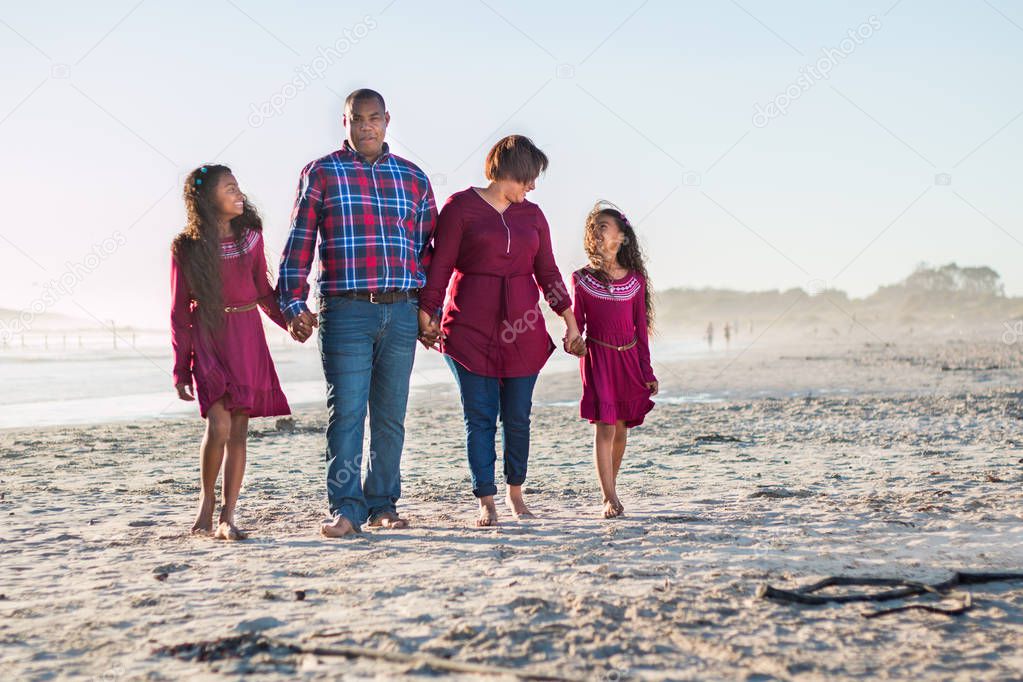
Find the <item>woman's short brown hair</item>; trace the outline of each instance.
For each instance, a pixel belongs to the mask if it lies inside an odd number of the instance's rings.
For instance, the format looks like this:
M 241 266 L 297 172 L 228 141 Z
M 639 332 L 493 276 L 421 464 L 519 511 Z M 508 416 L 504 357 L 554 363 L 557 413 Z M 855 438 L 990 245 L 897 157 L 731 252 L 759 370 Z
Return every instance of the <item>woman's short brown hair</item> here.
M 548 166 L 548 157 L 528 138 L 521 135 L 510 135 L 497 142 L 491 149 L 487 155 L 485 165 L 485 174 L 487 179 L 493 181 L 504 179 L 511 179 L 525 184 L 535 180 Z

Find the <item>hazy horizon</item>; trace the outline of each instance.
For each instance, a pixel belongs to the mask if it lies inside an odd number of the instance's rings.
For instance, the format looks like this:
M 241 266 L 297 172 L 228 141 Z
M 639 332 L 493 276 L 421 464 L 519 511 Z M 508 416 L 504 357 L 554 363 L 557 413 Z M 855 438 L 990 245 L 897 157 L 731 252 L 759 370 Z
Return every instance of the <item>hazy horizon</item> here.
M 565 274 L 582 263 L 581 224 L 593 201 L 604 197 L 622 206 L 642 234 L 656 286 L 756 291 L 829 286 L 859 298 L 905 278 L 919 262 L 993 267 L 1002 277 L 1007 295 L 1023 295 L 1023 272 L 1013 266 L 1023 253 L 1019 191 L 1023 91 L 1009 87 L 1023 68 L 1023 12 L 1001 1 L 935 6 L 912 0 L 831 3 L 746 1 L 714 4 L 638 2 L 556 6 L 549 3 L 444 2 L 427 6 L 405 0 L 311 5 L 298 11 L 265 1 L 161 4 L 132 0 L 91 7 L 62 3 L 44 12 L 36 5 L 0 8 L 0 47 L 8 86 L 0 96 L 0 149 L 4 150 L 0 307 L 152 327 L 167 326 L 169 242 L 184 222 L 179 183 L 188 169 L 210 160 L 229 164 L 264 218 L 267 246 L 274 261 L 284 244 L 299 168 L 341 144 L 340 97 L 356 87 L 375 87 L 388 98 L 391 149 L 420 165 L 432 177 L 438 202 L 470 184 L 481 184 L 486 148 L 506 133 L 528 134 L 548 153 L 552 166 L 530 198 L 543 208 L 552 226 L 557 258 Z

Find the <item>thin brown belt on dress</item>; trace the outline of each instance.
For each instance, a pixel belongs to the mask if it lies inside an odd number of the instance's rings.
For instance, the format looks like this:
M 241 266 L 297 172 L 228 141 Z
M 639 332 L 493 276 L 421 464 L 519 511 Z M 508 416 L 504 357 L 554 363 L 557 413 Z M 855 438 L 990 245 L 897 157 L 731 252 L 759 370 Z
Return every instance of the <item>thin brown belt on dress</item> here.
M 615 345 L 606 343 L 592 337 L 588 337 L 585 339 L 587 343 L 592 343 L 621 352 L 628 350 L 637 345 L 638 341 L 636 338 L 624 345 Z
M 240 306 L 227 306 L 224 308 L 224 312 L 229 313 L 234 313 L 245 312 L 256 309 L 258 305 L 257 303 L 253 303 Z

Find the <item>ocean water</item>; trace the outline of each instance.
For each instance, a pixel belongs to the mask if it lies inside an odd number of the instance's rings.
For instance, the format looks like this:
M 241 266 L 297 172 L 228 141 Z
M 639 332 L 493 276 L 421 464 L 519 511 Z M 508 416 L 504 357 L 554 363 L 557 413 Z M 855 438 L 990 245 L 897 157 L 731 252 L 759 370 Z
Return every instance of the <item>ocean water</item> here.
M 46 348 L 39 343 L 23 347 L 13 345 L 0 349 L 0 429 L 83 424 L 198 415 L 197 403 L 180 401 L 173 388 L 171 375 L 172 361 L 169 339 L 160 333 L 137 337 L 135 347 L 122 339 L 117 348 L 105 340 L 102 345 L 86 343 L 80 348 L 75 337 L 66 343 L 51 341 Z M 270 347 L 284 391 L 293 407 L 324 402 L 326 389 L 318 350 L 314 340 L 301 346 L 282 335 L 270 337 Z M 454 384 L 451 374 L 440 354 L 417 346 L 417 355 L 411 381 L 414 390 L 437 384 Z M 676 360 L 705 353 L 705 345 L 695 342 L 671 341 L 655 343 L 653 351 L 657 360 Z M 542 371 L 546 373 L 578 371 L 578 360 L 557 351 Z M 662 395 L 657 398 L 667 402 L 698 402 L 717 399 L 712 396 Z

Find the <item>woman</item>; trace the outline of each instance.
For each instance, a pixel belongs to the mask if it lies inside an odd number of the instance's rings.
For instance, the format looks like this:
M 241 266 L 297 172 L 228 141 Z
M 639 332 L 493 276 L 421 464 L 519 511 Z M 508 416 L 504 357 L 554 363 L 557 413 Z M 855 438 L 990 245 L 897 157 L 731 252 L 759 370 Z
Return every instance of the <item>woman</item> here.
M 580 354 L 582 344 L 567 290 L 553 256 L 548 223 L 539 207 L 525 199 L 540 173 L 547 169 L 548 159 L 528 138 L 516 134 L 500 140 L 487 154 L 485 170 L 489 185 L 484 188 L 471 187 L 451 196 L 439 215 L 427 283 L 420 296 L 420 329 L 424 345 L 431 347 L 442 338 L 442 350 L 460 388 L 474 495 L 479 499 L 478 528 L 497 525 L 494 478 L 496 422 L 500 415 L 503 431 L 506 502 L 516 518 L 532 518 L 521 493 L 527 470 L 531 400 L 538 373 L 554 350 L 539 305 L 539 288 L 551 307 L 566 322 L 565 349 Z M 453 275 L 451 297 L 438 328 L 440 310 Z

